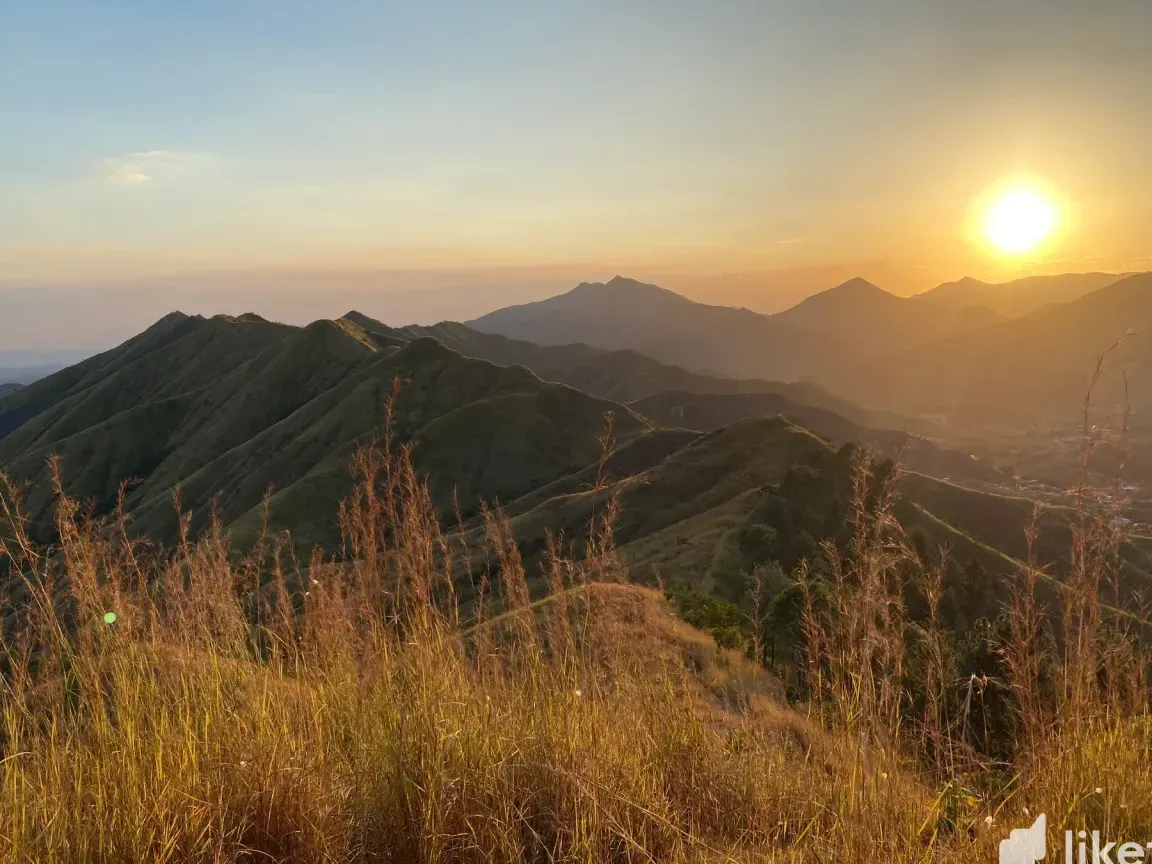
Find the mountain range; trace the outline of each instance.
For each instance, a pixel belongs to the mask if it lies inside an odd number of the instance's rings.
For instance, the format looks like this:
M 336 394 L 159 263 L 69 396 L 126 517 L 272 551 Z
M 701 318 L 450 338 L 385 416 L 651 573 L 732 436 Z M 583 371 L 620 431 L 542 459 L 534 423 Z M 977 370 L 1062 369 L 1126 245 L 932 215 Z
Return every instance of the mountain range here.
M 587 344 L 543 345 L 482 332 L 457 322 L 442 322 L 436 325 L 393 328 L 358 312 L 350 312 L 344 317 L 381 339 L 402 341 L 414 338 L 432 338 L 466 356 L 484 359 L 499 365 L 520 365 L 528 368 L 542 378 L 561 383 L 613 401 L 628 402 L 664 391 L 680 391 L 703 394 L 777 394 L 796 404 L 824 408 L 866 425 L 896 426 L 915 425 L 913 419 L 882 412 L 874 412 L 838 397 L 810 382 L 788 382 L 760 379 L 738 379 L 690 372 L 681 367 L 662 363 L 631 349 L 613 350 L 595 348 Z
M 1068 303 L 1046 304 L 1031 314 L 904 350 L 853 366 L 845 366 L 823 381 L 835 391 L 848 394 L 871 406 L 946 418 L 950 423 L 1010 426 L 1039 422 L 1066 423 L 1080 419 L 1098 360 L 1114 347 L 1093 396 L 1095 405 L 1114 411 L 1127 400 L 1137 415 L 1152 406 L 1152 337 L 1147 328 L 1152 322 L 1152 274 L 1139 274 L 1122 279 Z
M 54 373 L 68 366 L 79 362 L 95 353 L 94 351 L 79 349 L 69 349 L 50 351 L 15 349 L 0 349 L 0 388 L 8 384 L 28 384 Z M 0 389 L 0 397 L 6 394 Z
M 699 388 L 695 397 L 736 400 L 725 421 L 782 414 L 842 444 L 859 438 L 880 441 L 893 453 L 908 436 L 871 429 L 866 422 L 883 418 L 807 385 L 727 380 L 689 373 L 628 351 L 607 352 L 585 346 L 541 347 L 480 333 L 458 324 L 393 329 L 356 312 L 299 329 L 253 316 L 205 318 L 173 314 L 124 344 L 0 399 L 0 467 L 31 489 L 26 502 L 34 521 L 50 531 L 51 490 L 45 473 L 48 454 L 58 454 L 68 490 L 104 513 L 114 505 L 122 481 L 132 481 L 126 501 L 140 530 L 159 539 L 171 539 L 176 523 L 171 498 L 178 485 L 183 503 L 202 527 L 213 508 L 226 525 L 252 526 L 267 490 L 273 527 L 291 529 L 302 543 L 334 544 L 336 505 L 350 487 L 346 464 L 355 447 L 379 432 L 394 380 L 402 382 L 393 421 L 400 440 L 413 442 L 418 466 L 428 472 L 437 503 L 446 509 L 457 500 L 464 517 L 475 513 L 480 500 L 511 501 L 591 465 L 598 457 L 605 413 L 613 412 L 618 445 L 638 436 L 683 443 L 717 427 L 716 418 L 673 417 L 667 386 Z M 693 426 L 671 438 L 649 430 Z M 960 456 L 970 474 L 981 466 Z M 637 451 L 665 452 L 651 442 Z
M 842 349 L 833 339 L 814 331 L 798 331 L 767 316 L 741 309 L 697 303 L 665 289 L 617 276 L 608 283 L 582 283 L 566 294 L 535 303 L 505 308 L 467 323 L 472 329 L 545 345 L 562 345 L 578 342 L 609 350 L 631 349 L 659 361 L 706 374 L 740 378 L 799 379 L 822 367 Z
M 206 318 L 175 313 L 118 347 L 0 397 L 0 469 L 28 489 L 24 500 L 36 535 L 51 540 L 53 499 L 46 460 L 56 453 L 66 487 L 100 515 L 114 507 L 121 485 L 133 529 L 155 540 L 172 541 L 178 528 L 174 495 L 198 532 L 215 516 L 241 547 L 254 541 L 263 523 L 290 533 L 301 553 L 316 545 L 339 555 L 338 505 L 352 487 L 347 463 L 355 448 L 381 434 L 390 404 L 394 436 L 410 446 L 440 511 L 459 514 L 461 539 L 475 533 L 481 501 L 501 503 L 530 562 L 540 557 L 548 535 L 578 544 L 589 518 L 614 498 L 622 504 L 617 542 L 635 572 L 738 599 L 744 571 L 765 557 L 792 565 L 842 524 L 859 443 L 910 468 L 901 485 L 900 519 L 929 543 L 947 543 L 958 557 L 996 573 L 1012 569 L 1032 503 L 1016 494 L 1012 471 L 913 432 L 923 412 L 965 404 L 977 415 L 1046 409 L 1078 384 L 1096 343 L 1144 315 L 1152 287 L 1146 275 L 1125 278 L 1064 305 L 1049 305 L 1014 320 L 980 305 L 963 317 L 913 298 L 895 298 L 859 279 L 823 293 L 776 317 L 707 306 L 628 280 L 581 286 L 558 301 L 507 310 L 477 322 L 484 327 L 539 327 L 538 338 L 589 336 L 602 343 L 542 344 L 454 323 L 393 328 L 357 312 L 295 328 L 252 315 Z M 678 330 L 687 355 L 715 358 L 760 334 L 781 337 L 759 356 L 767 363 L 786 343 L 831 352 L 821 363 L 828 386 L 693 371 L 639 351 Z M 882 354 L 880 339 L 854 337 L 850 324 L 873 315 L 920 328 L 913 345 Z M 1143 585 L 1152 561 L 1140 546 L 1127 550 L 1128 577 Z M 1123 347 L 1135 381 L 1142 380 L 1143 336 L 1133 336 Z M 632 318 L 636 333 L 617 322 L 604 331 L 596 323 L 615 309 Z M 1056 513 L 1046 523 L 1047 536 L 1065 537 L 1068 519 Z M 603 460 L 602 435 L 610 412 L 614 435 L 610 456 Z M 768 547 L 755 537 L 787 537 Z M 1018 389 L 1027 385 L 1038 397 L 1030 402 Z
M 638 351 L 666 363 L 718 376 L 764 378 L 809 383 L 869 410 L 890 412 L 888 424 L 905 427 L 910 416 L 953 425 L 1067 422 L 1082 403 L 1098 358 L 1128 331 L 1143 328 L 1152 309 L 1152 278 L 1148 275 L 1072 274 L 1059 277 L 1037 277 L 996 287 L 966 279 L 911 298 L 896 297 L 859 278 L 813 296 L 785 312 L 771 316 L 695 303 L 659 288 L 620 278 L 604 284 L 584 284 L 557 298 L 495 312 L 469 323 L 474 330 L 556 346 L 577 341 L 605 349 Z M 1146 362 L 1145 336 L 1138 331 L 1127 338 L 1112 360 L 1127 363 L 1135 384 L 1141 384 Z M 1119 391 L 1114 376 L 1103 383 L 1097 397 L 1113 405 Z M 1149 388 L 1136 386 L 1129 394 L 1135 408 L 1148 401 Z M 1068 302 L 1038 302 L 1041 296 L 1075 297 Z M 1012 298 L 989 302 L 997 290 Z
M 889 352 L 953 335 L 961 334 L 1005 319 L 1002 315 L 984 304 L 975 303 L 949 310 L 950 314 L 944 314 L 935 306 L 894 295 L 862 279 L 857 278 L 812 296 L 788 310 L 773 316 L 773 320 L 792 328 L 823 334 L 848 349 L 854 357 L 865 357 Z
M 1132 274 L 1080 273 L 1026 277 L 1005 283 L 988 283 L 969 277 L 947 283 L 915 296 L 919 299 L 942 309 L 959 311 L 972 307 L 985 307 L 1007 318 L 1015 318 L 1029 314 L 1050 303 L 1067 303 L 1112 284 Z
M 214 509 L 227 527 L 258 507 L 270 488 L 273 525 L 298 531 L 301 544 L 326 543 L 334 536 L 336 505 L 350 487 L 347 464 L 356 445 L 381 432 L 394 381 L 403 381 L 393 412 L 398 439 L 414 443 L 416 463 L 430 475 L 437 503 L 448 510 L 457 492 L 464 514 L 474 512 L 479 500 L 509 500 L 596 460 L 605 411 L 614 411 L 617 439 L 624 442 L 643 431 L 644 423 L 627 408 L 539 378 L 523 367 L 508 367 L 464 357 L 429 338 L 379 342 L 349 321 L 321 321 L 302 329 L 275 324 L 253 316 L 207 319 L 173 314 L 126 344 L 30 386 L 0 401 L 0 466 L 31 488 L 25 502 L 34 521 L 45 527 L 52 497 L 44 472 L 47 454 L 58 453 L 67 488 L 102 512 L 112 507 L 122 481 L 134 481 L 126 501 L 140 532 L 170 540 L 177 526 L 171 500 L 176 485 L 200 528 Z

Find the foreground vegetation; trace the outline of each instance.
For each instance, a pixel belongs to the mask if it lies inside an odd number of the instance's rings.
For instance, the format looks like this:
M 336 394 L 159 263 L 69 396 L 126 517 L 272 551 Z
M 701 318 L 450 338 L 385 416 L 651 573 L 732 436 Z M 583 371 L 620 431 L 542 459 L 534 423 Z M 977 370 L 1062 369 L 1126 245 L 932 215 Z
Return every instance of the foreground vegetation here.
M 1085 503 L 1073 537 L 1072 568 L 1060 609 L 1048 616 L 1036 603 L 1039 569 L 1028 566 L 1014 588 L 1007 632 L 988 636 L 1005 678 L 957 682 L 949 670 L 947 634 L 937 626 L 941 565 L 923 562 L 892 517 L 894 477 L 858 465 L 847 543 L 826 547 L 826 573 L 799 566 L 802 701 L 792 709 L 774 700 L 763 670 L 671 620 L 661 595 L 631 587 L 612 542 L 613 501 L 596 514 L 585 546 L 575 552 L 553 537 L 543 564 L 551 596 L 533 604 L 517 547 L 499 513 L 487 513 L 484 549 L 453 546 L 407 452 L 383 441 L 355 458 L 356 490 L 340 510 L 346 553 L 338 560 L 294 561 L 290 539 L 266 537 L 240 561 L 218 527 L 193 540 L 184 515 L 178 545 L 170 553 L 133 540 L 124 519 L 90 521 L 57 487 L 57 545 L 40 549 L 28 539 L 16 488 L 3 486 L 0 559 L 8 575 L 0 720 L 0 860 L 37 862 L 862 861 L 992 861 L 998 841 L 1038 813 L 1118 839 L 1152 840 L 1152 734 L 1136 623 L 1099 602 L 1117 560 L 1118 537 L 1106 513 Z M 468 617 L 462 620 L 453 577 L 462 554 L 476 563 Z M 997 723 L 1010 730 L 1011 747 L 993 755 L 975 727 Z M 908 582 L 918 584 L 929 614 L 914 624 L 904 601 Z

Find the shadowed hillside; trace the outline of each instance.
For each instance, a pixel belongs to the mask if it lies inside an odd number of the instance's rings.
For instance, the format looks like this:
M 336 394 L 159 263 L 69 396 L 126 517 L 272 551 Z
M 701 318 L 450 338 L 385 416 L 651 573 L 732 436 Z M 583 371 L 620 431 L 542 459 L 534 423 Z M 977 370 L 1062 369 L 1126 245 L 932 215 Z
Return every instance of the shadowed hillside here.
M 807 405 L 800 405 L 774 393 L 722 394 L 671 392 L 658 393 L 628 404 L 636 412 L 660 424 L 709 432 L 748 418 L 779 414 L 796 424 L 839 444 L 861 442 L 885 458 L 900 459 L 908 468 L 941 476 L 1003 483 L 1005 476 L 987 463 L 964 453 L 940 447 L 924 438 L 895 430 L 872 428 L 853 421 L 833 411 Z
M 744 597 L 746 577 L 756 565 L 774 565 L 789 573 L 803 559 L 820 559 L 825 539 L 844 540 L 859 444 L 849 443 L 837 447 L 781 416 L 744 419 L 702 436 L 676 429 L 658 430 L 622 446 L 603 466 L 592 466 L 509 503 L 503 508 L 526 559 L 535 565 L 545 553 L 549 534 L 581 548 L 589 524 L 610 511 L 616 512 L 616 541 L 635 578 L 684 586 L 735 601 Z M 959 597 L 953 614 L 969 624 L 982 615 L 994 613 L 1003 596 L 1001 578 L 1016 571 L 1026 557 L 1025 534 L 1035 505 L 1030 500 L 977 490 L 915 472 L 902 473 L 894 508 L 901 524 L 918 539 L 922 554 L 930 557 L 937 548 L 947 548 L 958 569 L 976 565 L 995 580 L 986 597 Z M 1057 578 L 1066 571 L 1072 514 L 1065 508 L 1052 508 L 1041 517 L 1036 555 Z M 1152 587 L 1152 558 L 1142 544 L 1132 542 L 1124 546 L 1126 591 Z M 479 525 L 468 534 L 469 547 L 482 541 Z M 963 457 L 941 450 L 940 461 Z M 770 526 L 771 542 L 764 542 L 763 524 Z M 929 449 L 920 461 L 931 462 L 933 454 Z
M 725 535 L 744 521 L 757 499 L 757 490 L 779 479 L 791 465 L 808 461 L 815 454 L 830 451 L 829 445 L 817 436 L 778 417 L 747 420 L 708 435 L 696 436 L 649 467 L 638 461 L 633 466 L 641 470 L 622 476 L 608 471 L 611 482 L 596 488 L 592 473 L 509 503 L 505 508 L 515 534 L 530 561 L 543 554 L 549 533 L 581 546 L 596 515 L 604 513 L 614 499 L 620 509 L 615 538 L 637 578 L 650 579 L 657 575 L 710 590 L 711 561 Z

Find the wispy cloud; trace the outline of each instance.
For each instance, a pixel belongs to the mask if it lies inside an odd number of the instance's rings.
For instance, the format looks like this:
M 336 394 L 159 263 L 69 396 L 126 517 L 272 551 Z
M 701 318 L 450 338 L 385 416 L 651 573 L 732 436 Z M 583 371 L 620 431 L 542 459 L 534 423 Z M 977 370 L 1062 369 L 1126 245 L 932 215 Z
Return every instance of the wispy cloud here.
M 124 185 L 142 185 L 157 181 L 171 180 L 201 175 L 220 160 L 219 154 L 207 152 L 164 150 L 158 149 L 132 152 L 103 159 L 103 176 L 108 182 Z
M 140 184 L 150 182 L 153 178 L 149 175 L 137 170 L 131 170 L 122 169 L 110 171 L 105 178 L 114 183 L 131 184 Z
M 777 245 L 793 245 L 806 242 L 807 238 L 803 237 L 793 237 L 789 238 L 783 238 L 776 241 Z

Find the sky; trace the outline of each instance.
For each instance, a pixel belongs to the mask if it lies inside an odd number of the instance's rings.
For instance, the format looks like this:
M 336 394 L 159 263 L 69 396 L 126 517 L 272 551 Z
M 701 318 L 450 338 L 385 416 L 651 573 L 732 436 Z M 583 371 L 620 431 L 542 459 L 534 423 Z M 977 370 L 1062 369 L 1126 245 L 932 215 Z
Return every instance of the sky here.
M 1031 272 L 1152 269 L 1151 52 L 1152 4 L 1144 0 L 793 0 L 692 0 L 584 0 L 580 3 L 437 0 L 416 3 L 276 0 L 0 0 L 0 343 L 24 348 L 111 338 L 121 310 L 226 306 L 238 295 L 292 320 L 366 293 L 364 307 L 387 302 L 399 324 L 411 299 L 410 319 L 448 317 L 463 295 L 470 313 L 618 273 L 648 279 L 702 299 L 771 311 L 856 274 L 904 295 L 965 274 L 1000 280 Z M 990 184 L 1021 173 L 1040 178 L 1060 193 L 1067 228 L 1057 246 L 1026 260 L 1005 260 L 970 242 L 963 227 L 972 202 Z M 51 335 L 17 325 L 53 308 L 61 323 Z

